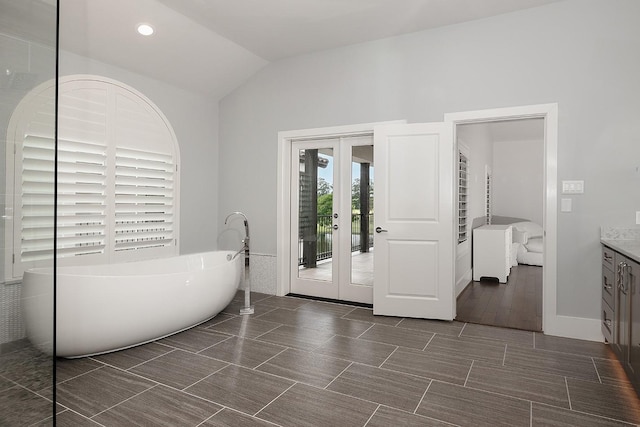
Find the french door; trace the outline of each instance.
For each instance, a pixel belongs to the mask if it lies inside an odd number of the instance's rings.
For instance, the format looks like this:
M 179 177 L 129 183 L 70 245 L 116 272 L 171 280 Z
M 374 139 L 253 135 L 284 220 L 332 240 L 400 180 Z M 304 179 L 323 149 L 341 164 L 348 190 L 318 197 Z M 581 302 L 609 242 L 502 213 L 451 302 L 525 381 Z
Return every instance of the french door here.
M 289 261 L 292 293 L 354 302 L 373 303 L 373 135 L 365 135 L 291 141 L 291 225 L 290 234 L 291 256 Z

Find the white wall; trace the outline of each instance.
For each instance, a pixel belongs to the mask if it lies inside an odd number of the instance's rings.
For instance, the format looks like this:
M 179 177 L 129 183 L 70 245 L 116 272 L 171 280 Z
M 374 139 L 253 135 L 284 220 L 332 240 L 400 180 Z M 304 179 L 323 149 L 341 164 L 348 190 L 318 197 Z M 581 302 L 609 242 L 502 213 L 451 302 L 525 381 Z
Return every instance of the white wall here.
M 574 199 L 574 212 L 558 214 L 557 314 L 596 319 L 600 318 L 600 261 L 599 228 L 602 224 L 631 225 L 640 206 L 638 162 L 640 158 L 640 78 L 640 26 L 636 23 L 640 12 L 640 2 L 633 0 L 571 0 L 487 19 L 302 56 L 270 64 L 220 103 L 220 177 L 221 187 L 219 213 L 240 209 L 251 217 L 253 250 L 272 256 L 276 255 L 276 211 L 277 131 L 408 118 L 410 122 L 442 121 L 444 113 L 532 104 L 559 103 L 558 179 L 585 179 L 586 193 Z M 275 292 L 275 280 L 268 286 Z
M 538 224 L 543 225 L 543 203 L 545 191 L 544 184 L 544 139 L 529 141 L 506 141 L 494 142 L 493 147 L 493 215 L 513 217 L 528 219 Z
M 174 87 L 159 81 L 68 52 L 60 51 L 60 75 L 81 74 L 97 74 L 120 81 L 137 89 L 155 103 L 168 119 L 174 129 L 180 149 L 181 168 L 180 173 L 181 184 L 180 193 L 181 200 L 180 213 L 180 253 L 192 253 L 216 249 L 219 224 L 218 215 L 218 106 L 215 100 Z

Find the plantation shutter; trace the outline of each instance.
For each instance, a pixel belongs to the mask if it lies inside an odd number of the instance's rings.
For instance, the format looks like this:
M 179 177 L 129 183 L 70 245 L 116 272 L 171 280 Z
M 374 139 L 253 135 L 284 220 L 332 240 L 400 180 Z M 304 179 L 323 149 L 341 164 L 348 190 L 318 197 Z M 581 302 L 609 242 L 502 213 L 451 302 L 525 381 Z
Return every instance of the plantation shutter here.
M 153 104 L 138 92 L 117 82 L 93 76 L 75 76 L 60 79 L 58 94 L 57 256 L 60 265 L 85 265 L 150 258 L 177 253 L 178 227 L 178 147 L 171 126 Z M 13 233 L 14 249 L 9 261 L 13 266 L 13 277 L 19 277 L 26 268 L 50 265 L 53 256 L 54 210 L 54 163 L 55 147 L 53 121 L 54 109 L 54 81 L 35 89 L 35 95 L 26 97 L 13 115 L 19 114 L 8 133 L 8 142 L 15 144 L 13 225 L 10 229 Z

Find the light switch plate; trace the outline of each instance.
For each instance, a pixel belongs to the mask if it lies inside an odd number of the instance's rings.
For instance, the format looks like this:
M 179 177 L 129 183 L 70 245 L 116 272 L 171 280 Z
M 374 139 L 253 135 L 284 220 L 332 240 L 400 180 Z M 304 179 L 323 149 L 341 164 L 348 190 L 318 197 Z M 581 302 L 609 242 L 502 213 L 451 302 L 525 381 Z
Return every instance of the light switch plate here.
M 571 212 L 572 210 L 572 199 L 568 198 L 562 198 L 561 201 L 561 212 Z
M 639 225 L 640 225 L 640 211 L 636 211 L 636 224 Z
M 584 194 L 584 180 L 562 180 L 562 194 Z

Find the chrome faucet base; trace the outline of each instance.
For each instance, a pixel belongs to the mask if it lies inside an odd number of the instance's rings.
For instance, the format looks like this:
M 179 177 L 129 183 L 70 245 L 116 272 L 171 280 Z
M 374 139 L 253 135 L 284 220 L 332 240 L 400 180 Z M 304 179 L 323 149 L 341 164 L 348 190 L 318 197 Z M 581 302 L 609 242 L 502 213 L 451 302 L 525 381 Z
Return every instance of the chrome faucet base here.
M 248 306 L 250 307 L 245 307 L 240 309 L 239 314 L 242 315 L 247 315 L 254 314 L 254 306 Z

